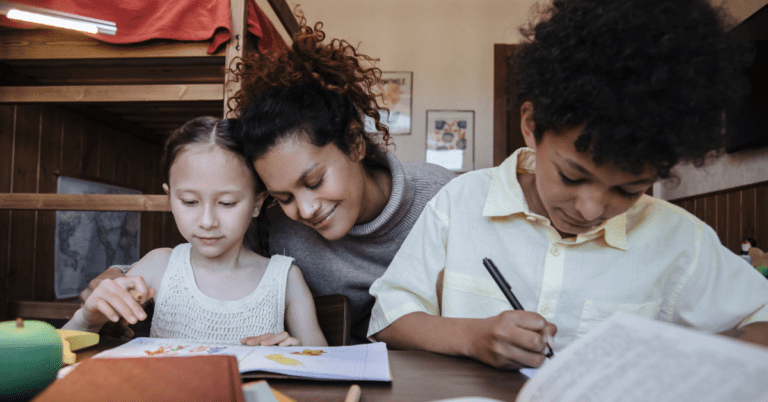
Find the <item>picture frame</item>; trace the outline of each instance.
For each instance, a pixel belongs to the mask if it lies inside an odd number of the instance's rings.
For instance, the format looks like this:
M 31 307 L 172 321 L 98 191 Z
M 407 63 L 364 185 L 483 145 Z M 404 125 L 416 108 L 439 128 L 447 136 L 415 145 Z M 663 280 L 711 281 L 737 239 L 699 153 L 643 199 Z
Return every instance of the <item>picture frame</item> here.
M 474 118 L 475 112 L 471 110 L 427 110 L 426 117 L 426 162 L 439 165 L 455 172 L 465 172 L 474 170 Z
M 380 106 L 388 108 L 389 111 L 380 108 L 380 122 L 388 126 L 390 135 L 410 135 L 412 130 L 412 106 L 413 72 L 407 71 L 383 71 L 380 80 L 376 83 L 372 89 L 373 93 L 377 95 L 376 99 Z M 368 125 L 374 127 L 372 118 Z

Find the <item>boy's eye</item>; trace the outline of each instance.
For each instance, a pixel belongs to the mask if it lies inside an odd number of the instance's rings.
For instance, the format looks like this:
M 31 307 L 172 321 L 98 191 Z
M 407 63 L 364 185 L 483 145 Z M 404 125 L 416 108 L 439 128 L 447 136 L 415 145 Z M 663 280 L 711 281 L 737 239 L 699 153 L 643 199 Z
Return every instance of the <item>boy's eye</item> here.
M 631 199 L 639 196 L 643 193 L 642 191 L 634 192 L 629 192 L 623 189 L 619 188 L 618 191 L 621 196 Z
M 194 205 L 198 202 L 195 200 L 181 200 L 181 202 L 183 205 L 190 206 Z
M 321 177 L 319 181 L 316 183 L 312 185 L 307 184 L 307 187 L 310 189 L 316 189 L 320 187 L 324 180 L 324 176 L 322 177 Z
M 572 179 L 566 176 L 561 172 L 559 172 L 561 179 L 566 185 L 575 185 L 580 183 L 584 180 L 579 179 L 579 180 Z
M 225 207 L 231 207 L 237 204 L 237 202 L 220 202 L 221 205 Z

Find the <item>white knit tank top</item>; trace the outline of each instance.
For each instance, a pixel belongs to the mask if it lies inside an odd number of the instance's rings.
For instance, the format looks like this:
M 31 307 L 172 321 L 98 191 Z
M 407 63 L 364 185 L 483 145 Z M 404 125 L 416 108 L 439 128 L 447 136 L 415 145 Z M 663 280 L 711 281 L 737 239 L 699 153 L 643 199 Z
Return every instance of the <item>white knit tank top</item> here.
M 150 333 L 150 337 L 204 340 L 211 340 L 223 343 L 239 344 L 241 338 L 268 333 L 278 333 L 284 331 L 285 297 L 287 274 L 292 264 L 293 258 L 280 255 L 272 256 L 265 272 L 257 287 L 250 295 L 234 301 L 227 301 L 214 299 L 202 293 L 196 284 L 190 261 L 191 244 L 187 243 L 176 246 L 173 250 L 156 296 L 154 311 Z

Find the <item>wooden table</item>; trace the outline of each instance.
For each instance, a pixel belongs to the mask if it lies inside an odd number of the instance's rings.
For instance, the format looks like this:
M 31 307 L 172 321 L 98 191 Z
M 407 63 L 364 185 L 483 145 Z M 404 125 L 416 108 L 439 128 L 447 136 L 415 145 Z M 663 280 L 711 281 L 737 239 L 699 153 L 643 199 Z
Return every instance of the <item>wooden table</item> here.
M 477 396 L 497 399 L 504 401 L 513 401 L 526 380 L 525 376 L 516 371 L 498 370 L 474 360 L 419 351 L 396 351 L 389 351 L 390 369 L 392 373 L 392 383 L 368 382 L 328 381 L 285 379 L 267 379 L 271 386 L 299 402 L 342 402 L 351 384 L 359 384 L 362 389 L 361 402 L 387 401 L 410 402 L 431 401 L 458 397 Z M 99 352 L 121 345 L 125 341 L 102 339 L 100 343 L 96 346 L 76 352 L 78 362 L 87 359 Z

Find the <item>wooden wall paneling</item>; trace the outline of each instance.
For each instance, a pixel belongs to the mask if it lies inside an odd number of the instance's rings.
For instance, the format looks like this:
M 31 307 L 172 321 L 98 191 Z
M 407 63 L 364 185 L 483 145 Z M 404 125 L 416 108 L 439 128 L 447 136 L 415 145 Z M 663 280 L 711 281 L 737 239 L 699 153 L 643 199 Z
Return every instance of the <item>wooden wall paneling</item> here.
M 706 204 L 705 199 L 701 198 L 694 200 L 694 215 L 700 219 L 704 221 L 706 216 Z
M 728 232 L 727 243 L 724 243 L 730 250 L 738 254 L 740 250 L 740 242 L 743 237 L 742 232 L 741 211 L 742 207 L 741 198 L 741 191 L 727 192 L 728 206 L 727 212 Z
M 61 171 L 69 173 L 82 173 L 82 157 L 81 157 L 83 145 L 83 120 L 76 115 L 68 111 L 64 111 L 64 120 L 62 132 Z
M 741 191 L 741 208 L 740 210 L 741 216 L 740 220 L 741 224 L 741 233 L 739 241 L 744 238 L 747 237 L 755 238 L 755 228 L 756 206 L 755 202 L 756 188 L 750 188 Z M 739 247 L 736 251 L 740 252 L 740 244 Z
M 83 120 L 83 137 L 81 158 L 82 174 L 93 177 L 100 177 L 99 173 L 101 132 L 102 127 L 90 123 L 86 120 Z
M 114 138 L 121 135 L 118 131 L 110 128 L 105 127 L 103 133 L 99 139 L 99 178 L 114 182 L 116 166 L 116 151 Z
M 8 276 L 11 300 L 34 300 L 35 252 L 36 211 L 13 211 L 11 218 L 10 255 L 9 272 Z M 40 139 L 41 113 L 42 107 L 38 105 L 17 106 L 14 151 L 13 174 L 11 192 L 24 193 L 37 193 L 38 160 Z
M 117 133 L 114 138 L 115 144 L 115 165 L 114 180 L 117 182 L 124 183 L 130 188 L 130 183 L 129 179 L 130 175 L 130 160 L 128 152 L 127 153 L 129 140 L 121 133 Z
M 15 111 L 16 107 L 13 105 L 0 105 L 0 192 L 8 194 L 11 190 L 11 177 L 14 146 L 13 148 L 15 119 Z M 7 307 L 10 296 L 10 289 L 8 281 L 8 276 L 10 241 L 10 223 L 12 211 L 6 211 L 0 210 L 0 320 L 6 318 Z
M 727 246 L 728 226 L 728 216 L 727 211 L 728 207 L 727 198 L 727 194 L 723 193 L 715 194 L 716 200 L 716 220 L 717 226 L 716 231 L 720 240 L 722 244 Z
M 60 108 L 52 106 L 44 106 L 42 110 L 38 189 L 40 193 L 57 193 L 57 177 L 55 172 L 59 170 L 61 165 L 61 159 L 63 120 L 63 114 Z M 35 300 L 55 300 L 54 278 L 55 274 L 55 239 L 56 211 L 37 211 L 38 216 L 35 243 L 36 250 L 35 289 Z
M 704 221 L 716 231 L 717 231 L 717 211 L 716 198 L 714 195 L 710 195 L 703 198 L 705 202 L 706 209 Z
M 755 229 L 755 235 L 754 239 L 756 240 L 758 247 L 764 251 L 768 252 L 768 183 L 764 183 L 763 185 L 756 188 L 755 195 L 756 204 L 755 220 L 756 224 Z

